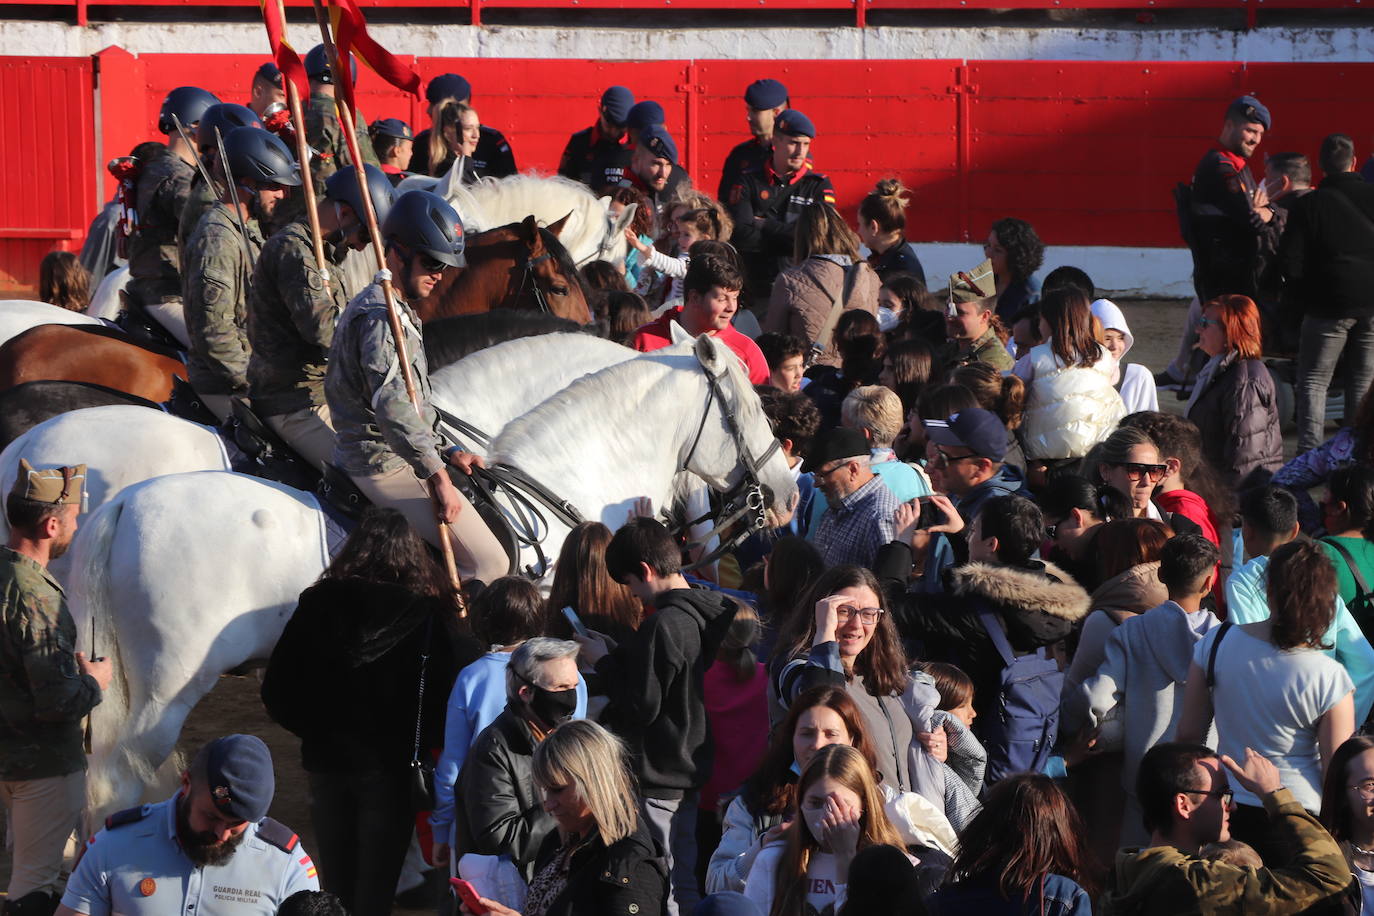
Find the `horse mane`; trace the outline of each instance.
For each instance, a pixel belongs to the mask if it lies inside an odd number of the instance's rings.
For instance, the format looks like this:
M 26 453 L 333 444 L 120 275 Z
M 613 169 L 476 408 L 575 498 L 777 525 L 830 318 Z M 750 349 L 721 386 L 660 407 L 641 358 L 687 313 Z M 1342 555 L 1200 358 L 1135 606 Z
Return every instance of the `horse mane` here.
M 473 353 L 511 340 L 560 332 L 583 333 L 585 327 L 571 320 L 528 310 L 500 309 L 491 312 L 453 316 L 426 323 L 423 331 L 424 347 L 428 368 L 432 372 L 450 365 Z

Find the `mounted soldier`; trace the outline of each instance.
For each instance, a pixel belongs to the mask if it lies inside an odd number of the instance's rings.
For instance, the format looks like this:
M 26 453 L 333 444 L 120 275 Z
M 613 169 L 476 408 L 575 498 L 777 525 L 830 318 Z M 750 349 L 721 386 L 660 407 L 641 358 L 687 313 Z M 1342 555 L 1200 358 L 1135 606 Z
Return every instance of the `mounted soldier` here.
M 337 436 L 332 463 L 346 473 L 373 504 L 398 509 L 421 536 L 437 547 L 440 535 L 436 514 L 448 525 L 459 572 L 464 581 L 476 578 L 487 584 L 506 573 L 509 563 L 502 547 L 448 476 L 446 461 L 466 472 L 481 459 L 453 448 L 441 454 L 419 319 L 411 304 L 428 296 L 448 268 L 464 267 L 464 236 L 459 215 L 442 197 L 417 189 L 398 196 L 381 228 L 388 269 L 392 277 L 404 346 L 419 402 L 418 409 L 410 400 L 392 331 L 382 282 L 374 282 L 350 302 L 336 324 L 325 380 L 326 401 Z
M 262 128 L 263 124 L 249 107 L 231 103 L 220 103 L 207 109 L 193 134 L 198 154 L 207 175 L 217 182 L 222 180 L 217 145 L 217 136 L 227 135 L 234 128 L 248 126 Z M 204 214 L 219 198 L 221 186 L 209 187 L 198 169 L 193 176 L 190 191 L 179 220 L 177 237 L 180 256 L 184 261 L 186 244 Z
M 326 263 L 318 264 L 305 214 L 271 237 L 262 248 L 249 293 L 247 331 L 250 353 L 246 377 L 253 411 L 295 451 L 322 472 L 333 454 L 335 436 L 324 394 L 326 365 L 336 321 L 348 302 L 341 262 L 350 250 L 363 250 L 370 242 L 354 168 L 350 165 L 330 176 L 316 208 L 321 229 Z M 395 193 L 386 175 L 375 167 L 365 166 L 372 201 L 378 220 L 385 222 Z
M 325 48 L 321 43 L 310 50 L 303 61 L 309 82 L 310 94 L 304 113 L 307 143 L 314 152 L 310 165 L 310 172 L 317 198 L 324 195 L 324 181 L 340 169 L 354 164 L 338 120 L 335 80 Z M 369 144 L 359 144 L 362 157 L 367 165 L 380 166 Z M 367 126 L 359 112 L 353 111 L 358 137 L 367 137 Z M 352 79 L 356 85 L 357 75 L 356 58 L 349 54 Z
M 130 279 L 127 292 L 135 307 L 140 307 L 184 344 L 188 343 L 182 311 L 182 275 L 177 233 L 181 213 L 189 195 L 194 169 L 194 151 L 177 130 L 178 121 L 187 131 L 193 131 L 208 108 L 220 102 L 213 94 L 197 87 L 183 86 L 172 90 L 163 101 L 159 116 L 158 129 L 167 136 L 167 155 L 152 159 L 140 168 L 135 196 L 138 221 L 129 244 Z
M 191 384 L 207 408 L 221 420 L 228 418 L 232 397 L 247 394 L 248 341 L 246 332 L 248 295 L 254 264 L 264 243 L 264 230 L 289 188 L 301 183 L 299 169 L 282 141 L 262 128 L 238 128 L 223 138 L 225 172 L 229 180 L 223 196 L 205 214 L 187 243 L 185 310 L 190 349 L 187 365 Z

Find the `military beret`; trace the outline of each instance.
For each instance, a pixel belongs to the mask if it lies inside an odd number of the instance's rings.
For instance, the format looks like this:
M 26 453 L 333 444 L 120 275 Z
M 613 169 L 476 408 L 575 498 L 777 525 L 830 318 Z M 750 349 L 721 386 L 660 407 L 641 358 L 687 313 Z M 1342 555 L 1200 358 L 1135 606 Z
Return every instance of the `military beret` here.
M 213 740 L 200 749 L 192 765 L 193 778 L 203 774 L 212 803 L 225 816 L 256 823 L 265 817 L 273 799 L 275 788 L 273 761 L 266 744 L 254 735 L 234 734 Z
M 657 158 L 665 159 L 674 165 L 678 165 L 678 151 L 674 141 L 666 129 L 662 124 L 651 124 L 640 130 L 640 143 Z
M 375 136 L 383 136 L 411 140 L 414 136 L 410 128 L 404 121 L 394 118 L 383 118 L 374 121 L 371 125 L 371 133 Z
M 995 280 L 990 259 L 986 259 L 971 271 L 961 271 L 950 276 L 949 288 L 948 311 L 953 314 L 954 306 L 961 303 L 985 300 L 996 295 Z
M 268 61 L 260 65 L 255 74 L 256 77 L 270 83 L 275 87 L 279 89 L 284 88 L 282 73 L 273 61 Z
M 652 124 L 662 125 L 666 120 L 666 115 L 664 109 L 658 102 L 650 100 L 644 100 L 633 105 L 628 112 L 626 122 L 627 126 L 634 129 L 641 130 Z
M 1271 129 L 1271 116 L 1269 111 L 1259 100 L 1252 96 L 1247 95 L 1238 98 L 1232 102 L 1227 111 L 1227 117 L 1246 122 L 1257 122 L 1263 125 L 1266 130 Z
M 468 80 L 458 74 L 443 74 L 431 80 L 426 89 L 426 100 L 432 104 L 450 98 L 460 101 L 466 101 L 470 99 L 472 94 L 472 89 Z
M 744 98 L 748 106 L 756 110 L 763 110 L 776 108 L 787 103 L 789 97 L 786 87 L 779 81 L 772 79 L 760 79 L 751 83 L 746 89 Z
M 635 103 L 633 93 L 628 88 L 621 86 L 611 86 L 604 91 L 601 97 L 600 104 L 601 109 L 609 122 L 618 127 L 625 126 L 631 110 Z
M 811 120 L 801 112 L 795 109 L 788 109 L 780 114 L 777 118 L 774 125 L 774 132 L 792 136 L 804 136 L 814 139 L 816 135 L 816 130 Z
M 62 467 L 34 469 L 26 459 L 21 458 L 18 475 L 10 495 L 30 502 L 54 505 L 80 505 L 84 495 L 88 468 L 83 464 L 72 467 Z

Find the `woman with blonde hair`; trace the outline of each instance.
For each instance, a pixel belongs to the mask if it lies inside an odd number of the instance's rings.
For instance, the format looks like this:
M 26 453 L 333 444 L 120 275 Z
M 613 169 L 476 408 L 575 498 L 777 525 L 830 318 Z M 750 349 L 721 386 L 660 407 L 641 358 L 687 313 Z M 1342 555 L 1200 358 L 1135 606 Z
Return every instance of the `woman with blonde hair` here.
M 551 832 L 540 849 L 525 905 L 519 913 L 494 900 L 482 898 L 481 903 L 495 916 L 598 916 L 609 913 L 662 914 L 668 889 L 662 859 L 639 816 L 637 790 L 630 772 L 626 750 L 621 740 L 593 721 L 578 718 L 559 725 L 533 749 L 532 775 L 544 798 L 544 808 L 555 821 L 558 830 Z M 604 880 L 612 872 L 618 880 Z M 474 916 L 465 905 L 461 912 Z
M 62 251 L 53 251 L 45 255 L 40 264 L 39 296 L 40 300 L 74 312 L 85 312 L 90 300 L 90 275 L 74 253 Z
M 805 209 L 797 222 L 792 265 L 781 272 L 773 285 L 769 307 L 761 325 L 763 331 L 790 334 L 810 343 L 817 343 L 835 305 L 841 298 L 843 310 L 863 310 L 876 317 L 880 284 L 877 275 L 859 255 L 860 240 L 834 207 L 828 204 L 820 203 Z M 840 355 L 832 336 L 816 363 L 832 366 L 840 365 Z
M 844 904 L 850 863 L 857 852 L 877 844 L 902 848 L 902 839 L 886 815 L 876 775 L 861 752 L 847 745 L 833 744 L 819 750 L 802 772 L 796 789 L 797 814 L 782 832 L 782 843 L 765 847 L 756 857 L 745 886 L 745 893 L 767 916 L 794 916 L 838 910 Z
M 885 283 L 891 274 L 903 272 L 925 281 L 925 273 L 914 247 L 905 237 L 906 215 L 910 192 L 897 178 L 886 178 L 879 181 L 873 190 L 860 203 L 858 211 L 858 236 L 871 253 L 869 263 Z
M 481 134 L 480 118 L 475 110 L 465 103 L 448 97 L 437 104 L 433 112 L 434 128 L 428 132 L 428 160 L 431 164 L 431 173 L 438 176 L 445 175 L 457 160 L 461 171 L 461 183 L 468 186 L 486 175 L 476 167 L 471 158 L 476 151 Z

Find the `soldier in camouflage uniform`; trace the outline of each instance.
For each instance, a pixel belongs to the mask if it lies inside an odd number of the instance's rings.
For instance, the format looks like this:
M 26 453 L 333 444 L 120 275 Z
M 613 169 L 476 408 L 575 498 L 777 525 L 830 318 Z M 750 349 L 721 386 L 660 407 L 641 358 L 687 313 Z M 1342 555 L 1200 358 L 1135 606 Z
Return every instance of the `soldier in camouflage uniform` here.
M 85 766 L 81 720 L 99 702 L 112 677 L 112 663 L 103 659 L 90 660 L 75 650 L 76 628 L 61 588 L 47 570 L 48 562 L 64 553 L 75 535 L 86 476 L 85 466 L 36 470 L 21 458 L 18 478 L 5 504 L 11 527 L 7 545 L 0 547 L 0 739 L 0 798 L 6 809 L 13 842 L 13 865 L 4 912 L 10 916 L 50 916 L 58 902 L 58 883 L 65 844 L 78 823 L 85 804 Z
M 217 134 L 226 135 L 230 130 L 243 126 L 264 127 L 250 108 L 232 103 L 222 103 L 208 108 L 193 135 L 201 162 L 207 172 L 220 182 Z M 217 202 L 220 188 L 207 186 L 198 169 L 193 175 L 189 194 L 183 206 L 178 226 L 177 237 L 181 260 L 185 260 L 186 244 L 205 213 Z
M 158 128 L 168 136 L 168 154 L 154 159 L 143 165 L 136 184 L 136 211 L 139 219 L 129 243 L 130 280 L 126 289 L 130 298 L 185 345 L 188 339 L 182 312 L 182 275 L 177 233 L 181 213 L 188 197 L 194 172 L 193 153 L 177 131 L 174 114 L 188 133 L 193 133 L 204 112 L 219 101 L 211 93 L 195 87 L 178 87 L 163 101 Z
M 996 302 L 995 286 L 991 262 L 986 260 L 970 271 L 951 275 L 946 309 L 947 341 L 940 349 L 938 358 L 945 371 L 979 362 L 986 363 L 1005 374 L 1011 370 L 1015 362 L 993 327 Z
M 327 262 L 322 271 L 316 260 L 310 228 L 304 216 L 270 238 L 262 248 L 248 299 L 248 338 L 251 352 L 248 367 L 249 394 L 254 412 L 301 456 L 322 471 L 333 455 L 335 436 L 324 394 L 325 369 L 336 320 L 348 302 L 340 263 L 350 249 L 362 250 L 370 243 L 354 168 L 349 165 L 326 180 L 326 194 L 316 204 Z M 377 219 L 385 221 L 395 192 L 386 174 L 373 166 L 365 166 Z
M 337 437 L 332 463 L 347 473 L 372 504 L 397 509 L 429 544 L 440 544 L 436 513 L 449 524 L 459 573 L 465 581 L 474 578 L 486 583 L 506 574 L 509 560 L 479 515 L 455 487 L 444 466 L 446 460 L 467 473 L 481 459 L 453 448 L 441 455 L 418 316 L 406 301 L 428 297 L 446 267 L 463 267 L 463 234 L 458 214 L 443 198 L 426 191 L 410 191 L 398 197 L 381 229 L 403 329 L 410 367 L 420 402 L 420 414 L 408 398 L 389 322 L 382 284 L 375 282 L 351 301 L 336 324 L 325 381 L 325 394 Z
M 310 94 L 304 114 L 307 144 L 315 152 L 309 167 L 317 198 L 324 195 L 324 181 L 339 169 L 353 164 L 338 118 L 335 96 L 335 83 L 323 45 L 318 45 L 307 54 L 304 63 L 310 86 Z M 359 112 L 353 111 L 360 151 L 365 163 L 379 167 L 375 152 L 369 142 L 364 142 L 368 137 L 366 123 Z M 355 84 L 357 76 L 356 62 L 350 54 L 349 58 Z
M 226 170 L 236 187 L 240 213 L 233 213 L 230 191 L 206 213 L 188 241 L 184 299 L 190 346 L 187 364 L 189 380 L 203 402 L 221 421 L 229 417 L 232 397 L 246 395 L 249 350 L 246 331 L 248 294 L 254 265 L 264 242 L 262 225 L 268 222 L 289 188 L 300 184 L 299 170 L 282 141 L 263 129 L 243 126 L 225 136 Z

